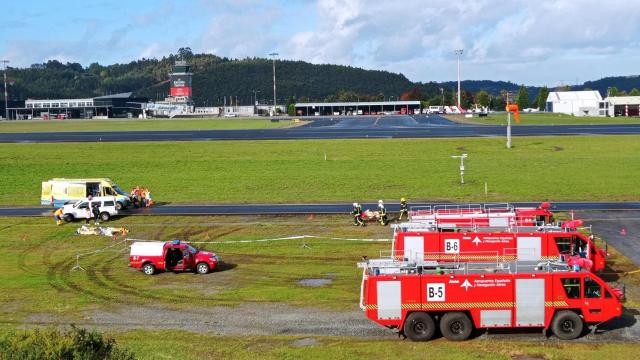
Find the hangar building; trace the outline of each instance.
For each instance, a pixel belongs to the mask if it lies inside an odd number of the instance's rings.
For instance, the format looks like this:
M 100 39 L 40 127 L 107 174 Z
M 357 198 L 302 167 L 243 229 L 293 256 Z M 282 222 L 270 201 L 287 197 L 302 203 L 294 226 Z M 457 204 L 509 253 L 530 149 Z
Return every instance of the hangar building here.
M 549 94 L 546 101 L 546 112 L 561 113 L 577 116 L 607 116 L 607 103 L 602 98 L 599 92 L 594 90 L 589 91 L 573 91 L 551 92 Z
M 640 96 L 619 96 L 617 97 L 610 97 L 606 99 L 609 105 L 608 110 L 608 116 L 640 116 Z
M 295 103 L 295 112 L 296 116 L 328 116 L 351 115 L 372 115 L 395 114 L 415 114 L 420 113 L 421 107 L 420 101 L 391 101 L 387 102 L 346 102 L 324 103 Z

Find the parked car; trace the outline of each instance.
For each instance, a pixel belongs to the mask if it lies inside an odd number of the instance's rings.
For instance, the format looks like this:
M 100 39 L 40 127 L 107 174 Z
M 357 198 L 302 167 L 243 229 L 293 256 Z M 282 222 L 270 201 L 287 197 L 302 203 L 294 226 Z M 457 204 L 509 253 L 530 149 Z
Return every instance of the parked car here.
M 76 219 L 85 219 L 94 217 L 90 209 L 97 204 L 99 211 L 99 217 L 101 221 L 108 221 L 113 216 L 119 215 L 116 206 L 117 202 L 115 197 L 111 196 L 105 197 L 95 197 L 90 200 L 88 199 L 80 200 L 71 204 L 67 204 L 63 206 L 63 218 L 66 222 L 70 222 Z
M 219 261 L 218 257 L 214 252 L 201 251 L 187 243 L 179 240 L 174 240 L 167 242 L 135 242 L 131 245 L 130 258 L 130 266 L 137 269 L 148 275 L 152 275 L 160 271 L 170 271 L 179 272 L 194 271 L 200 274 L 205 274 L 215 269 Z

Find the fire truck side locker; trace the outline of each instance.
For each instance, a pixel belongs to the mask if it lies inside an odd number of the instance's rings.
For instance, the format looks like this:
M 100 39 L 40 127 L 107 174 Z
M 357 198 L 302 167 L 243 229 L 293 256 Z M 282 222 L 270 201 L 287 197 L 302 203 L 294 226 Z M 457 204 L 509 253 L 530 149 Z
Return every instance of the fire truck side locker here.
M 544 326 L 545 316 L 545 279 L 541 278 L 537 279 L 533 278 L 515 278 L 515 290 L 516 306 L 515 310 L 516 314 L 515 325 L 521 327 L 535 327 Z
M 401 319 L 402 315 L 401 295 L 402 293 L 401 281 L 379 281 L 377 284 L 377 295 L 378 315 L 378 319 Z
M 537 261 L 541 259 L 541 251 L 542 241 L 540 236 L 517 236 L 517 256 L 519 260 L 526 261 Z
M 422 259 L 424 255 L 425 251 L 424 246 L 424 236 L 406 236 L 404 240 L 404 251 L 405 257 L 411 260 L 415 260 Z

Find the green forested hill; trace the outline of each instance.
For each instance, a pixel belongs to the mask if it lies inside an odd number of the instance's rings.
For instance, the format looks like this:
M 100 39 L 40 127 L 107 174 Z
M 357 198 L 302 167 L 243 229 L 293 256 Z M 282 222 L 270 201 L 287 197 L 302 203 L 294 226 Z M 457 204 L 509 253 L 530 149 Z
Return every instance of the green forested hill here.
M 178 53 L 161 59 L 144 59 L 124 64 L 102 65 L 94 63 L 86 67 L 76 63 L 64 64 L 54 60 L 41 64 L 35 64 L 28 68 L 9 68 L 9 100 L 24 100 L 30 98 L 84 98 L 132 91 L 137 96 L 159 101 L 167 95 L 169 86 L 167 79 L 173 62 L 180 56 L 189 61 L 193 74 L 193 95 L 197 105 L 221 105 L 224 97 L 238 99 L 240 104 L 250 104 L 255 90 L 260 101 L 271 103 L 273 98 L 272 77 L 272 63 L 270 59 L 253 58 L 241 59 L 229 59 L 207 54 L 193 54 L 189 48 L 181 48 Z M 430 83 L 413 83 L 402 74 L 376 70 L 366 70 L 349 66 L 322 64 L 317 65 L 301 61 L 277 60 L 276 65 L 278 103 L 298 101 L 360 101 L 389 99 L 422 100 L 435 105 L 455 103 L 456 82 Z M 506 90 L 516 92 L 520 86 L 510 82 L 483 80 L 481 81 L 462 81 L 462 103 L 465 108 L 478 99 L 479 92 L 483 92 L 491 107 L 501 108 L 501 91 Z M 604 97 L 608 86 L 614 88 L 616 94 L 637 94 L 640 87 L 640 76 L 630 77 L 610 77 L 572 87 L 576 89 L 589 88 L 599 90 Z M 528 87 L 528 97 L 533 101 L 540 88 Z
M 32 98 L 73 98 L 90 97 L 132 91 L 139 96 L 160 99 L 167 95 L 169 85 L 167 81 L 171 66 L 176 57 L 172 55 L 161 60 L 144 59 L 126 64 L 117 64 L 105 66 L 95 63 L 85 68 L 76 63 L 64 64 L 54 60 L 41 64 L 35 64 L 28 68 L 9 68 L 8 73 L 10 80 L 10 100 L 21 100 Z M 276 67 L 278 102 L 291 98 L 296 99 L 322 100 L 342 92 L 348 92 L 365 100 L 367 96 L 387 97 L 392 96 L 396 98 L 416 85 L 400 74 L 335 65 L 316 65 L 300 61 L 277 60 Z M 210 55 L 188 55 L 188 60 L 194 73 L 193 82 L 194 99 L 198 105 L 221 101 L 223 96 L 239 98 L 241 103 L 248 103 L 256 90 L 259 98 L 265 101 L 273 99 L 272 76 L 272 62 L 268 59 L 249 59 L 233 60 Z

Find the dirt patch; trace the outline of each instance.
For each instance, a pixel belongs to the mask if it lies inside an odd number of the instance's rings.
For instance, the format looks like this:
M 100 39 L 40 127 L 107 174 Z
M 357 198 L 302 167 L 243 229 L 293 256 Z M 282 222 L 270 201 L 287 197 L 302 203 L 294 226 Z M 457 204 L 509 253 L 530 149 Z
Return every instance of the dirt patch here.
M 292 341 L 292 346 L 297 347 L 302 347 L 319 345 L 320 341 L 314 338 L 303 338 L 305 339 L 300 339 L 293 342 Z
M 525 355 L 519 354 L 517 355 L 513 355 L 510 357 L 514 360 L 542 360 L 546 359 L 546 357 L 542 355 Z
M 552 151 L 554 152 L 563 151 L 564 149 L 563 147 L 557 146 L 553 146 Z
M 312 278 L 308 279 L 303 279 L 297 282 L 298 285 L 308 287 L 323 287 L 328 285 L 332 283 L 332 279 L 315 279 Z
M 297 307 L 279 304 L 262 304 L 250 303 L 235 307 L 219 306 L 185 310 L 176 310 L 154 305 L 136 305 L 118 306 L 108 310 L 96 310 L 83 312 L 84 321 L 75 324 L 112 331 L 126 331 L 138 329 L 157 330 L 167 330 L 171 329 L 220 335 L 276 335 L 280 334 L 297 335 L 354 336 L 372 338 L 392 338 L 394 333 L 371 322 L 358 310 L 344 312 L 321 310 L 315 308 Z M 46 318 L 42 318 L 43 323 L 49 323 Z
M 394 330 L 384 329 L 366 318 L 362 312 L 356 309 L 349 311 L 333 311 L 307 307 L 297 307 L 274 303 L 247 303 L 237 307 L 216 306 L 212 307 L 202 307 L 184 310 L 172 309 L 158 305 L 120 305 L 107 309 L 88 310 L 78 314 L 78 317 L 73 319 L 45 313 L 32 314 L 20 323 L 24 327 L 42 325 L 65 326 L 71 324 L 91 328 L 95 327 L 103 331 L 160 330 L 175 330 L 218 335 L 285 335 L 308 336 L 349 336 L 365 338 L 393 339 L 397 337 Z M 640 335 L 639 317 L 636 311 L 634 315 L 626 314 L 621 318 L 602 325 L 596 334 L 587 334 L 573 341 L 579 343 L 637 342 Z M 477 336 L 476 341 L 492 341 L 496 340 L 553 343 L 558 343 L 557 337 L 545 337 L 540 329 L 492 329 Z M 318 343 L 315 338 L 297 339 L 293 346 L 312 346 Z M 511 354 L 514 359 L 541 359 L 533 355 L 517 354 Z

